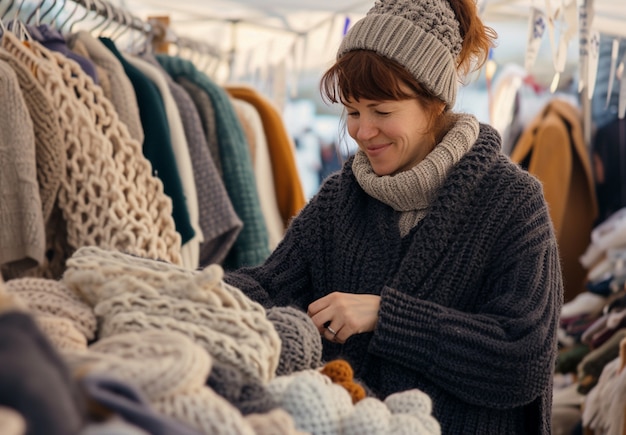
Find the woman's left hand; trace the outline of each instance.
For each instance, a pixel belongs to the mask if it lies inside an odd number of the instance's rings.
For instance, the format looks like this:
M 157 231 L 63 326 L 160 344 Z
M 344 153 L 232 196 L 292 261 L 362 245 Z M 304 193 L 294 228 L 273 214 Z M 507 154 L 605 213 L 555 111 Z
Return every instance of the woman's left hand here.
M 380 296 L 367 294 L 356 294 L 337 292 L 333 292 L 311 303 L 308 308 L 308 313 L 324 338 L 334 342 L 343 343 L 350 337 L 355 334 L 373 331 L 377 325 L 380 302 Z

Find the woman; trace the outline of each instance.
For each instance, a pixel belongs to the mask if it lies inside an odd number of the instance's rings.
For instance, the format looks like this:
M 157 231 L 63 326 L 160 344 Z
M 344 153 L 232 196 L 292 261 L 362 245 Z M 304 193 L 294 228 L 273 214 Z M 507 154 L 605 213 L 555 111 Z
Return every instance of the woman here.
M 349 360 L 359 378 L 381 399 L 396 391 L 417 388 L 429 394 L 444 434 L 550 434 L 552 377 L 556 354 L 556 331 L 562 300 L 562 282 L 557 246 L 540 183 L 502 155 L 500 137 L 490 126 L 480 125 L 472 115 L 452 113 L 458 77 L 483 65 L 496 34 L 480 22 L 473 0 L 380 1 L 345 35 L 334 65 L 323 75 L 321 88 L 325 98 L 345 105 L 347 130 L 360 147 L 355 156 L 347 161 L 340 172 L 327 178 L 319 191 L 291 223 L 282 242 L 262 266 L 230 272 L 225 279 L 265 306 L 296 306 L 308 312 L 324 338 L 324 357 L 327 361 L 340 357 Z

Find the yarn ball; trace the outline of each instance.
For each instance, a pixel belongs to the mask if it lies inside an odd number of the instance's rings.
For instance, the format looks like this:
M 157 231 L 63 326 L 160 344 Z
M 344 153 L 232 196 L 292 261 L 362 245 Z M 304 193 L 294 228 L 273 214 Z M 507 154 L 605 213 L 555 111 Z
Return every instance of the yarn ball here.
M 335 383 L 342 386 L 349 392 L 353 403 L 356 403 L 366 397 L 366 391 L 362 386 L 354 381 L 354 373 L 350 364 L 346 360 L 338 359 L 329 362 L 321 368 L 321 373 L 327 376 Z
M 322 340 L 317 328 L 309 316 L 300 309 L 293 307 L 272 307 L 267 310 L 267 317 L 273 324 L 281 340 L 281 350 L 276 375 L 279 376 L 286 375 L 303 370 L 319 368 L 322 364 Z

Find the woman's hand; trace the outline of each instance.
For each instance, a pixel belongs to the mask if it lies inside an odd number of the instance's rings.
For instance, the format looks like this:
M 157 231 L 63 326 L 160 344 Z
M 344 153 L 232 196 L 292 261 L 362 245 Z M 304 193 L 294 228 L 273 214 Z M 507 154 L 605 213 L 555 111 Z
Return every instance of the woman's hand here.
M 334 292 L 311 303 L 308 308 L 308 313 L 324 338 L 334 342 L 343 343 L 354 334 L 373 331 L 377 325 L 380 302 L 380 296 L 375 295 Z

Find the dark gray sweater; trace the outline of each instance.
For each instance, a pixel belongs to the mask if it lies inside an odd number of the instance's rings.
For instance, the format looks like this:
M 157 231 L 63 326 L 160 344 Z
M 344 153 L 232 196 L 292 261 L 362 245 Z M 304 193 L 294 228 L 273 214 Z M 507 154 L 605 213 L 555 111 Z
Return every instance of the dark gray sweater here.
M 324 341 L 324 360 L 344 357 L 352 364 L 356 376 L 381 398 L 406 389 L 419 388 L 433 398 L 433 412 L 445 434 L 550 434 L 552 379 L 557 349 L 556 332 L 562 301 L 562 279 L 555 237 L 540 183 L 501 154 L 499 137 L 493 129 L 482 124 L 478 141 L 450 173 L 424 219 L 402 239 L 398 227 L 399 212 L 367 195 L 355 180 L 349 159 L 342 171 L 327 179 L 318 193 L 293 220 L 283 240 L 263 265 L 228 273 L 225 280 L 265 306 L 295 305 L 305 310 L 311 302 L 333 291 L 381 295 L 379 318 L 375 331 L 351 337 L 344 345 Z

